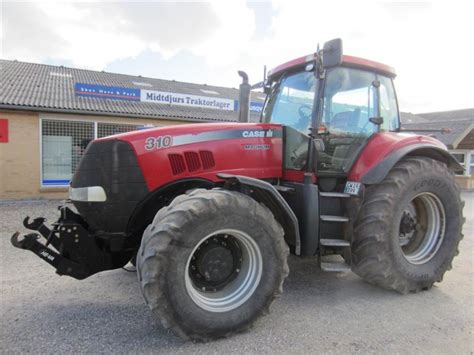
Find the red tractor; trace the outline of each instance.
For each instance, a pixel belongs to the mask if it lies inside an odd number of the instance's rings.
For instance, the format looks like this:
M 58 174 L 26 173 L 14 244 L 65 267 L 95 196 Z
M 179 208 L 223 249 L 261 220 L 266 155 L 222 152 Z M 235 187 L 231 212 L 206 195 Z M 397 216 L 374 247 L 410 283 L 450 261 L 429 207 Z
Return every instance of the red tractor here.
M 393 84 L 394 70 L 386 65 L 342 54 L 342 42 L 338 39 L 327 43 L 313 55 L 293 60 L 270 71 L 265 86 L 267 96 L 260 122 L 194 124 L 157 128 L 117 135 L 93 141 L 88 147 L 71 182 L 70 199 L 77 212 L 61 205 L 59 220 L 47 228 L 44 218 L 25 219 L 24 226 L 37 232 L 20 237 L 18 232 L 12 236 L 12 245 L 31 251 L 56 268 L 58 274 L 83 279 L 103 270 L 121 268 L 130 261 L 136 265 L 140 287 L 146 302 L 164 325 L 183 338 L 203 341 L 227 336 L 246 329 L 260 316 L 268 311 L 270 304 L 282 291 L 283 282 L 289 271 L 287 260 L 289 254 L 318 258 L 322 270 L 331 272 L 352 271 L 370 283 L 403 293 L 429 289 L 450 268 L 462 236 L 462 202 L 452 174 L 463 169 L 439 141 L 431 137 L 401 133 L 397 100 Z M 248 96 L 241 99 L 241 115 L 248 118 Z M 39 243 L 40 235 L 47 240 Z

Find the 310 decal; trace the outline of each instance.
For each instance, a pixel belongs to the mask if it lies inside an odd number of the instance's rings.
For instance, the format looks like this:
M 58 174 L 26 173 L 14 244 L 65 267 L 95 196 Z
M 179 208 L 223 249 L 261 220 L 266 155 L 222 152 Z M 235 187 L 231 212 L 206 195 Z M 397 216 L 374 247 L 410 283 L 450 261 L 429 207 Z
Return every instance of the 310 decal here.
M 170 147 L 173 143 L 173 138 L 168 135 L 164 135 L 166 136 L 152 137 L 148 137 L 145 141 L 145 149 L 147 150 L 160 149 Z

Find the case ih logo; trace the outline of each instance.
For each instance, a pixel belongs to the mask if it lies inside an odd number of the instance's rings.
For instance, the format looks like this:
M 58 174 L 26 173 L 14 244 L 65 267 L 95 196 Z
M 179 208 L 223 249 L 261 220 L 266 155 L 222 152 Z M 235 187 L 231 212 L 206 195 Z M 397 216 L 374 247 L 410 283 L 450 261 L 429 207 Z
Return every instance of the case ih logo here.
M 245 138 L 262 138 L 269 137 L 269 138 L 273 137 L 273 131 L 271 130 L 266 130 L 268 131 L 262 130 L 257 130 L 253 131 L 244 131 L 241 135 Z

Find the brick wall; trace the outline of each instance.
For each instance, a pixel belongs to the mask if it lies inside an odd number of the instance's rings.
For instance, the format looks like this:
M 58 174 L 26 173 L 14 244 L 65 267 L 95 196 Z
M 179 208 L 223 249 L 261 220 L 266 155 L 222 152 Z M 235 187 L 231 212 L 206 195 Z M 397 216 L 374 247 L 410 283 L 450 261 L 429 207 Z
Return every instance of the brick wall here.
M 4 199 L 32 197 L 39 195 L 40 181 L 39 148 L 39 117 L 37 113 L 18 112 L 18 113 L 1 111 L 0 118 L 8 119 L 9 140 L 8 143 L 0 143 L 0 198 Z

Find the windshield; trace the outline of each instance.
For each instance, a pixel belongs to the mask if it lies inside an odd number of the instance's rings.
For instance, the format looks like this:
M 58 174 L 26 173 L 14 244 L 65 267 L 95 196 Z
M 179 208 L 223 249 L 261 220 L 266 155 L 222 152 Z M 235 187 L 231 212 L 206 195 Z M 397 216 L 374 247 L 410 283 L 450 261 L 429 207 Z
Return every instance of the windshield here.
M 268 122 L 277 123 L 291 127 L 303 133 L 307 134 L 310 126 L 312 113 L 316 81 L 314 73 L 310 72 L 300 72 L 295 74 L 289 75 L 280 80 L 276 85 L 271 96 L 266 103 L 263 113 L 263 121 Z

